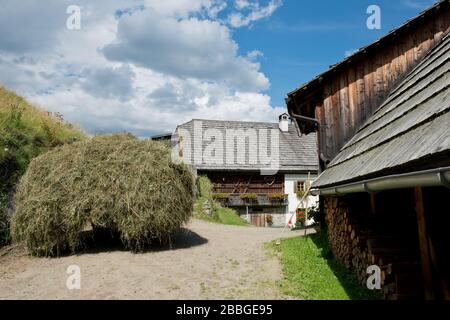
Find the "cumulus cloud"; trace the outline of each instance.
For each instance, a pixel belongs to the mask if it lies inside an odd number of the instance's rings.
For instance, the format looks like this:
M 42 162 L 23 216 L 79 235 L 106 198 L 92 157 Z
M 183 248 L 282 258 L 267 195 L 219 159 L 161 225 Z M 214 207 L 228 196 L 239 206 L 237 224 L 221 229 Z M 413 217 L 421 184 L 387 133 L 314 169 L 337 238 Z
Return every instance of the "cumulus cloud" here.
M 132 96 L 133 92 L 132 82 L 134 77 L 134 73 L 128 65 L 124 65 L 117 68 L 106 68 L 104 67 L 84 70 L 82 74 L 84 78 L 81 82 L 81 88 L 92 95 L 104 98 L 117 98 L 120 100 L 124 100 L 129 98 Z
M 59 31 L 64 28 L 66 16 L 65 13 L 67 5 L 63 1 L 55 0 L 50 0 L 45 3 L 40 1 L 26 0 L 17 1 L 15 0 L 2 0 L 0 14 L 0 30 L 2 30 L 0 38 L 0 52 L 15 53 L 31 53 L 35 54 L 47 50 L 52 47 L 57 43 L 57 36 Z
M 264 89 L 269 86 L 269 80 L 259 71 L 260 65 L 237 55 L 238 45 L 232 40 L 228 28 L 215 21 L 192 18 L 181 20 L 175 18 L 162 16 L 152 9 L 148 9 L 132 15 L 124 17 L 119 21 L 117 39 L 111 44 L 106 46 L 102 51 L 107 58 L 113 61 L 129 62 L 164 73 L 185 78 L 194 78 L 207 81 L 222 82 L 243 90 L 255 90 Z
M 21 1 L 3 0 L 0 15 L 0 28 L 7 31 L 0 34 L 0 83 L 14 90 L 50 111 L 59 112 L 69 121 L 83 128 L 90 133 L 105 133 L 127 131 L 142 137 L 173 130 L 178 124 L 194 118 L 274 121 L 282 109 L 272 107 L 270 97 L 262 91 L 269 86 L 269 81 L 260 69 L 260 64 L 255 60 L 263 54 L 256 49 L 245 55 L 239 55 L 239 49 L 226 18 L 229 12 L 237 12 L 237 8 L 219 0 L 124 0 L 120 1 L 56 0 L 37 1 L 25 0 Z M 72 4 L 81 6 L 82 30 L 73 31 L 66 28 L 67 6 Z M 253 1 L 247 6 L 240 4 L 246 15 L 258 8 Z
M 141 95 L 137 98 L 122 102 L 117 99 L 103 98 L 99 96 L 93 96 L 76 87 L 69 91 L 58 91 L 51 95 L 39 95 L 31 98 L 38 104 L 47 106 L 50 111 L 57 111 L 62 113 L 66 119 L 88 129 L 92 133 L 118 132 L 127 131 L 142 137 L 173 130 L 178 125 L 194 118 L 205 119 L 266 121 L 276 121 L 278 115 L 284 112 L 284 108 L 273 108 L 270 104 L 270 97 L 264 94 L 248 92 L 229 92 L 226 87 L 213 84 L 200 83 L 195 80 L 188 82 L 175 80 L 170 84 L 164 84 L 159 88 L 151 91 L 147 96 Z

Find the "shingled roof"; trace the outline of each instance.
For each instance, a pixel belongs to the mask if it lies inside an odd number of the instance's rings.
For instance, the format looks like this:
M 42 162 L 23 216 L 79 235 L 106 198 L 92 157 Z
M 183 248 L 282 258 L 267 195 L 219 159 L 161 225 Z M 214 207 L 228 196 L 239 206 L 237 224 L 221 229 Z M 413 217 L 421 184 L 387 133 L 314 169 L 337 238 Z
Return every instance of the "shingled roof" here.
M 279 123 L 255 122 L 231 121 L 207 120 L 201 120 L 193 120 L 181 125 L 176 129 L 185 129 L 192 135 L 195 122 L 200 122 L 202 126 L 203 132 L 209 129 L 219 130 L 222 134 L 222 145 L 226 145 L 226 131 L 230 129 L 233 130 L 246 130 L 250 129 L 263 130 L 268 130 L 276 129 L 279 133 L 279 172 L 317 172 L 318 168 L 317 143 L 317 134 L 301 135 L 295 123 L 290 123 L 288 132 L 282 132 L 279 128 Z M 226 154 L 225 149 L 223 153 L 224 160 L 222 164 L 212 164 L 210 159 L 203 159 L 203 164 L 195 164 L 196 169 L 202 171 L 257 171 L 262 169 L 265 165 L 257 164 L 249 164 L 247 160 L 245 164 L 227 164 L 225 160 Z M 245 139 L 245 146 L 238 146 L 238 142 L 234 144 L 234 151 L 237 155 L 237 148 L 245 148 L 247 155 L 249 148 L 249 140 Z M 203 143 L 193 147 L 192 153 L 198 152 L 201 145 L 203 151 L 208 142 L 203 141 Z M 184 156 L 186 162 L 190 163 L 189 158 L 192 159 L 192 155 Z M 269 138 L 268 151 L 270 152 L 271 148 Z M 267 136 L 270 137 L 270 132 Z
M 450 64 L 450 35 L 447 35 L 407 77 L 396 89 L 392 91 L 387 99 L 350 141 L 346 143 L 337 156 L 315 182 L 312 187 L 319 188 L 331 187 L 370 178 L 381 177 L 389 174 L 404 173 L 416 169 L 434 169 L 441 165 L 450 165 L 450 107 L 449 90 L 450 80 L 449 76 Z

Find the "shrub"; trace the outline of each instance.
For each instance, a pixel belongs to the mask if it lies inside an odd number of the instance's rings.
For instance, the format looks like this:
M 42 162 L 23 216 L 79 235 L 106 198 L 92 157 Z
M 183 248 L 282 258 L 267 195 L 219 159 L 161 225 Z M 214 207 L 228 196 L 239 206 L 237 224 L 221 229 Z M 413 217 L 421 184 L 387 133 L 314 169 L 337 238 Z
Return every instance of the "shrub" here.
M 315 222 L 316 223 L 322 222 L 322 218 L 320 212 L 319 204 L 318 201 L 316 205 L 309 208 L 308 213 L 308 219 L 313 219 Z
M 60 147 L 33 160 L 19 185 L 15 198 L 16 210 L 12 216 L 11 226 L 13 241 L 23 241 L 33 254 L 48 256 L 59 255 L 63 250 L 78 251 L 83 242 L 84 230 L 89 225 L 95 228 L 108 229 L 119 234 L 125 246 L 135 251 L 139 251 L 154 241 L 167 244 L 171 242 L 174 232 L 192 216 L 194 197 L 194 184 L 192 172 L 184 165 L 171 163 L 170 150 L 161 143 L 148 140 L 140 141 L 129 135 L 115 135 L 113 136 L 100 136 L 86 141 Z
M 207 176 L 199 176 L 197 180 L 198 193 L 200 197 L 211 198 L 213 187 L 212 183 L 211 182 L 208 178 Z

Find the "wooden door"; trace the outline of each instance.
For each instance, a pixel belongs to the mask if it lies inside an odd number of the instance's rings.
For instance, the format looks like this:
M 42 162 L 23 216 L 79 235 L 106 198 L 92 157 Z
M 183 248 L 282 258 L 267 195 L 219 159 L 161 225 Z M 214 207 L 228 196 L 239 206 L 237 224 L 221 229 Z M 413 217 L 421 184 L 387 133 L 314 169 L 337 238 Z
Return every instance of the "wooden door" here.
M 251 224 L 257 227 L 265 227 L 265 223 L 266 219 L 265 214 L 251 214 Z

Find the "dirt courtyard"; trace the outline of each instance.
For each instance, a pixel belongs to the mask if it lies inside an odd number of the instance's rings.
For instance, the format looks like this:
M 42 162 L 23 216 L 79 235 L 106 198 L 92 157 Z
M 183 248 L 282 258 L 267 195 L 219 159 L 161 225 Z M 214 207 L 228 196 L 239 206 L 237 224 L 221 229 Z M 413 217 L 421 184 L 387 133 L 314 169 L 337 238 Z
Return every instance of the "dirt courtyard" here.
M 280 238 L 298 236 L 305 232 L 274 229 L 229 226 L 193 220 L 177 237 L 174 249 L 151 251 L 139 254 L 134 254 L 118 248 L 59 258 L 36 258 L 28 256 L 23 250 L 12 250 L 8 253 L 0 251 L 0 299 L 290 299 L 278 291 L 277 282 L 282 277 L 279 263 L 276 257 L 272 257 L 265 252 L 264 243 Z M 69 276 L 66 272 L 70 265 L 80 266 L 81 276 L 81 289 L 67 290 L 66 281 Z

